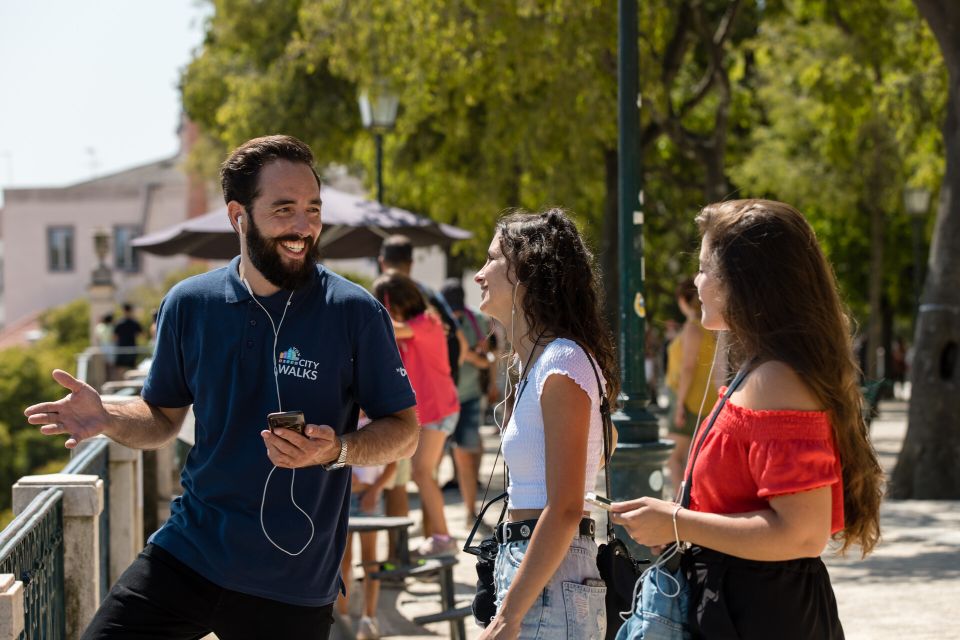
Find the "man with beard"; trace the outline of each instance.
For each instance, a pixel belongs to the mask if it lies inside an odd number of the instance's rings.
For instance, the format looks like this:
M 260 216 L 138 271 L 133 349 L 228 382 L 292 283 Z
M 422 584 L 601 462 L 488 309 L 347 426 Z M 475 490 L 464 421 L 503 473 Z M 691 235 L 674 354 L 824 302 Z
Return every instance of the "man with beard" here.
M 169 292 L 160 308 L 156 355 L 139 399 L 121 404 L 105 404 L 91 387 L 58 369 L 53 377 L 72 393 L 60 401 L 32 405 L 25 413 L 46 434 L 68 434 L 67 448 L 101 432 L 130 447 L 155 448 L 174 438 L 191 403 L 196 417 L 196 441 L 182 473 L 183 495 L 172 502 L 170 519 L 151 537 L 145 550 L 113 587 L 82 638 L 198 638 L 212 631 L 220 638 L 327 638 L 332 620 L 332 606 L 343 585 L 338 571 L 346 539 L 351 465 L 378 465 L 411 455 L 417 444 L 415 400 L 397 351 L 389 316 L 367 292 L 316 264 L 321 223 L 320 184 L 309 147 L 289 135 L 253 139 L 235 150 L 220 169 L 229 218 L 241 239 L 241 254 L 226 267 L 182 281 Z M 267 413 L 300 410 L 306 423 L 302 435 L 290 429 L 267 430 Z M 361 431 L 355 430 L 361 406 L 372 422 Z

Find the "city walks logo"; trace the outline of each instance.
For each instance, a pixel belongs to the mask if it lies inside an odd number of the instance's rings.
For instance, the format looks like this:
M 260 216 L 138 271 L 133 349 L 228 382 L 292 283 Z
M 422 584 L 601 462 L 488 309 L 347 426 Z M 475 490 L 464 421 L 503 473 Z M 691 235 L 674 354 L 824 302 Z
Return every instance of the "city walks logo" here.
M 280 352 L 278 356 L 278 373 L 311 380 L 317 380 L 317 376 L 318 362 L 302 358 L 300 351 L 295 346 Z

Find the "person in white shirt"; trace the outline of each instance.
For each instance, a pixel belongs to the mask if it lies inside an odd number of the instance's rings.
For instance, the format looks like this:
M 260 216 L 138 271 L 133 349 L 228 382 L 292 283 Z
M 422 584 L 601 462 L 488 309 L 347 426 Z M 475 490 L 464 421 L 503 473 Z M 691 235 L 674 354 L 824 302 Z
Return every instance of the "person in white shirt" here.
M 502 323 L 515 352 L 513 366 L 519 365 L 518 382 L 507 403 L 511 408 L 502 431 L 504 458 L 509 470 L 508 521 L 496 529 L 499 546 L 494 572 L 497 613 L 480 638 L 603 637 L 606 629 L 605 587 L 597 571 L 593 521 L 584 500 L 585 491 L 593 490 L 603 451 L 600 394 L 616 399 L 619 383 L 611 333 L 603 320 L 600 286 L 591 253 L 565 211 L 553 209 L 537 214 L 514 213 L 499 220 L 484 267 L 475 278 L 482 291 L 480 310 Z

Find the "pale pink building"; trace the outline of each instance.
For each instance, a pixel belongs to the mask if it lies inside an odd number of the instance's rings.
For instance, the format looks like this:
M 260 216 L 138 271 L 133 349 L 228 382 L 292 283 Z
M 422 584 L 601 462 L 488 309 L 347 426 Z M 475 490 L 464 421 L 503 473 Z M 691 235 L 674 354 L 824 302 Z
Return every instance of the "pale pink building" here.
M 119 303 L 131 289 L 144 284 L 160 284 L 167 273 L 187 266 L 186 257 L 158 257 L 134 251 L 129 243 L 135 236 L 164 228 L 184 220 L 188 214 L 188 180 L 181 166 L 180 156 L 150 163 L 74 185 L 57 188 L 22 188 L 5 190 L 2 223 L 0 265 L 0 321 L 9 326 L 38 311 L 85 296 L 98 260 L 94 248 L 94 233 L 101 229 L 110 236 L 110 248 L 105 262 L 112 270 Z

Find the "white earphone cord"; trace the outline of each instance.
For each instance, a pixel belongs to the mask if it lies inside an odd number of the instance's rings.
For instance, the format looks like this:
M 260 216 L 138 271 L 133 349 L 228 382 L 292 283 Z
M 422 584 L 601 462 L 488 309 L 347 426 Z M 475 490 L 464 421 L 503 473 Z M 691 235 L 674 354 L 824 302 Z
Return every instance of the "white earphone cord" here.
M 505 417 L 508 394 L 512 392 L 512 385 L 510 379 L 509 368 L 514 365 L 512 361 L 508 365 L 507 371 L 504 377 L 504 391 L 502 400 L 495 406 L 493 412 L 494 422 L 501 434 L 506 426 L 502 421 Z M 516 355 L 515 338 L 515 318 L 516 302 L 517 284 L 515 284 L 513 291 L 513 299 L 511 311 L 511 330 L 510 345 L 514 352 L 511 360 L 518 359 Z M 502 409 L 501 419 L 497 420 L 497 411 Z M 521 361 L 520 366 L 520 377 L 523 374 Z
M 668 598 L 675 598 L 680 594 L 681 586 L 679 582 L 669 571 L 665 571 L 664 565 L 672 558 L 680 552 L 678 546 L 674 545 L 657 559 L 635 582 L 630 610 L 619 612 L 620 617 L 625 621 L 632 615 L 636 607 L 644 576 L 654 570 L 654 585 L 657 591 Z M 713 383 L 713 374 L 719 353 L 721 335 L 717 340 L 706 387 L 703 395 L 698 413 L 697 424 L 697 431 L 699 429 L 706 398 L 709 392 L 709 388 Z M 681 480 L 678 486 L 675 502 L 679 504 L 681 498 L 685 480 Z M 662 577 L 675 586 L 671 593 L 664 589 L 661 582 Z M 691 454 L 696 434 L 696 430 L 688 451 L 688 458 Z
M 279 550 L 293 557 L 300 555 L 309 545 L 313 540 L 315 532 L 315 526 L 310 515 L 296 503 L 294 496 L 294 486 L 296 469 L 292 470 L 290 486 L 290 499 L 295 508 L 306 517 L 310 525 L 311 532 L 309 538 L 300 550 L 294 553 L 287 550 L 274 541 L 267 532 L 264 521 L 264 509 L 267 490 L 271 477 L 278 466 L 274 465 L 268 474 L 264 484 L 260 509 L 260 522 L 262 531 L 269 542 Z M 243 282 L 255 303 L 260 307 L 267 317 L 273 330 L 274 338 L 272 353 L 272 358 L 276 358 L 279 331 L 282 325 L 293 296 L 293 291 L 289 296 L 284 308 L 279 324 L 275 324 L 270 314 L 255 296 L 247 280 L 243 278 Z M 278 405 L 278 411 L 283 411 L 280 395 L 277 364 L 274 359 L 273 368 Z

